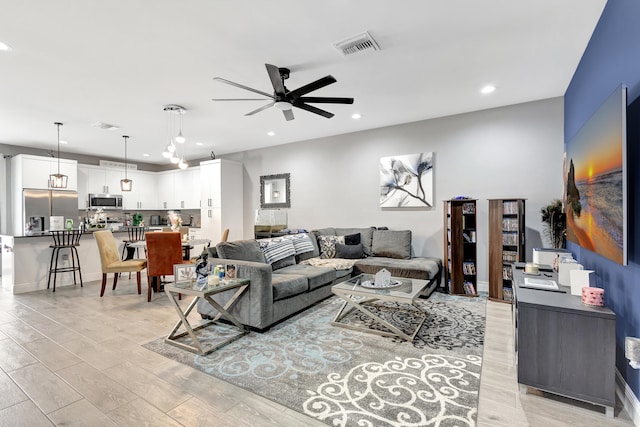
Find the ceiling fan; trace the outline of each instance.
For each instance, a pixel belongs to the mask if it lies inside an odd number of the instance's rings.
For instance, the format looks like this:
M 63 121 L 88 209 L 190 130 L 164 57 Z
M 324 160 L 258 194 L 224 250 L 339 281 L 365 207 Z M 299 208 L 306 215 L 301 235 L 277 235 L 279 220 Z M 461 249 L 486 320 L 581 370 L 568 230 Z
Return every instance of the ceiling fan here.
M 218 77 L 214 77 L 214 80 L 224 83 L 259 94 L 271 99 L 272 101 L 265 105 L 244 115 L 250 116 L 273 106 L 282 111 L 287 121 L 294 120 L 294 115 L 291 107 L 295 107 L 329 118 L 334 117 L 334 114 L 308 104 L 309 103 L 353 104 L 354 98 L 334 97 L 309 97 L 304 95 L 329 85 L 337 81 L 331 74 L 326 76 L 292 91 L 288 90 L 284 85 L 284 81 L 289 78 L 290 70 L 286 68 L 279 68 L 274 65 L 269 64 L 265 64 L 274 92 L 271 94 L 237 83 Z M 264 100 L 263 98 L 257 99 L 213 99 L 213 101 L 253 101 Z

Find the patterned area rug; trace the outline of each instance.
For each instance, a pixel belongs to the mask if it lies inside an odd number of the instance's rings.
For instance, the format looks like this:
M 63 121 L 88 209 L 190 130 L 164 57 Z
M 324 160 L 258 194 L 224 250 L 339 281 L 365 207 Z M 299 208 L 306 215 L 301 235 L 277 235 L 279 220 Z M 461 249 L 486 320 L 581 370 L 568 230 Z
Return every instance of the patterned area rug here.
M 166 344 L 160 339 L 147 343 L 146 347 L 163 355 L 258 394 L 334 426 L 475 426 L 485 324 L 485 301 L 481 298 L 470 299 L 434 293 L 429 299 L 416 302 L 428 317 L 412 343 L 330 325 L 341 304 L 338 298 L 330 298 L 262 333 L 253 332 L 207 356 L 198 356 Z M 409 330 L 416 321 L 404 305 L 385 303 L 369 309 Z M 235 331 L 222 327 L 211 327 L 198 331 L 203 343 L 210 344 Z M 374 329 L 384 328 L 353 312 L 343 322 L 365 324 Z

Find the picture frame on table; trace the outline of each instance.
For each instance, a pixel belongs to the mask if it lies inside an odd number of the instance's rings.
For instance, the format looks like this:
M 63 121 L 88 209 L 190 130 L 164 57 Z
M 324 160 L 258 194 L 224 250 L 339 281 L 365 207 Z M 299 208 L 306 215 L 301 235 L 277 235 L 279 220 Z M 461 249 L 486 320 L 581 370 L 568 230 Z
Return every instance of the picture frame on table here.
M 225 267 L 225 278 L 233 279 L 237 278 L 237 266 L 234 264 L 226 264 Z
M 184 282 L 188 281 L 195 282 L 196 278 L 196 264 L 174 264 L 174 280 L 177 282 Z

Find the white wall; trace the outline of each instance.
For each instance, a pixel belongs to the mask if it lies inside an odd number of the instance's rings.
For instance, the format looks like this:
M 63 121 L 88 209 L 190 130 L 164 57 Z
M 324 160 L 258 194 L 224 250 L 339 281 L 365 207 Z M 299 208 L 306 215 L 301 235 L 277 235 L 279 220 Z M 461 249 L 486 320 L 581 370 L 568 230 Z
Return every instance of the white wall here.
M 238 153 L 226 157 L 243 162 L 245 170 L 244 185 L 244 236 L 249 239 L 253 234 L 253 215 L 259 204 L 259 176 L 282 173 L 291 173 L 291 207 L 288 211 L 289 227 L 312 229 L 330 226 L 343 227 L 387 226 L 392 229 L 411 229 L 413 234 L 413 251 L 418 256 L 443 256 L 443 215 L 442 200 L 458 195 L 466 195 L 478 199 L 478 280 L 487 282 L 488 270 L 488 198 L 522 197 L 527 199 L 528 252 L 541 245 L 542 226 L 539 212 L 541 207 L 562 194 L 563 110 L 562 97 L 534 102 L 354 133 Z M 434 151 L 434 194 L 435 206 L 431 209 L 381 209 L 379 205 L 379 157 Z

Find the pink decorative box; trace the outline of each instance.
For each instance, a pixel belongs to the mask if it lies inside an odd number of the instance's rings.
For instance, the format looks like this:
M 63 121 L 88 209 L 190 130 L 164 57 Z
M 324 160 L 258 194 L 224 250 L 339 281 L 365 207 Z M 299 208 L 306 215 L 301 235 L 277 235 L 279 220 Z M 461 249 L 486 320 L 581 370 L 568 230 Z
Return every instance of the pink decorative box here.
M 582 287 L 582 303 L 587 305 L 594 306 L 604 306 L 604 289 L 600 288 L 592 287 Z

